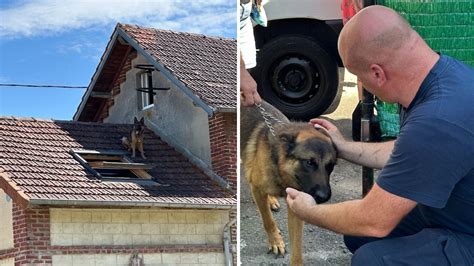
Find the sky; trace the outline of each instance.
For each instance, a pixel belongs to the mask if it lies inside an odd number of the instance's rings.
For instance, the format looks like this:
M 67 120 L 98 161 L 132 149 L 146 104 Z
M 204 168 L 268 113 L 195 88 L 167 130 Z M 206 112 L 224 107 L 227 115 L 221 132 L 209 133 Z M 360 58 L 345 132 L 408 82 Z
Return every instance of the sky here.
M 232 38 L 236 38 L 236 1 L 227 0 L 104 0 L 0 0 L 0 84 L 66 85 L 71 86 L 88 86 L 115 27 L 118 22 L 148 27 Z M 86 89 L 4 87 L 0 85 L 0 115 L 42 118 L 51 118 L 59 120 L 71 120 Z

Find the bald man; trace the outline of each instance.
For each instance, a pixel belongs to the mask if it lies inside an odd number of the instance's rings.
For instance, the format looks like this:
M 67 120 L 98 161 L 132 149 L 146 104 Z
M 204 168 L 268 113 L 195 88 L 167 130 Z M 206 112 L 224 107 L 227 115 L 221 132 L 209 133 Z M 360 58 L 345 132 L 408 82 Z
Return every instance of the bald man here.
M 403 108 L 400 134 L 395 141 L 380 143 L 367 143 L 346 141 L 336 127 L 326 120 L 314 119 L 310 122 L 326 129 L 337 147 L 339 157 L 354 163 L 382 170 L 374 186 L 365 198 L 333 204 L 317 205 L 311 196 L 293 189 L 287 188 L 287 202 L 296 215 L 308 222 L 345 235 L 344 240 L 350 251 L 354 253 L 351 265 L 474 265 L 474 70 L 453 58 L 435 53 L 401 16 L 391 9 L 380 6 L 373 6 L 364 9 L 352 18 L 342 30 L 339 40 L 339 52 L 347 69 L 359 77 L 369 91 L 384 101 L 400 104 Z

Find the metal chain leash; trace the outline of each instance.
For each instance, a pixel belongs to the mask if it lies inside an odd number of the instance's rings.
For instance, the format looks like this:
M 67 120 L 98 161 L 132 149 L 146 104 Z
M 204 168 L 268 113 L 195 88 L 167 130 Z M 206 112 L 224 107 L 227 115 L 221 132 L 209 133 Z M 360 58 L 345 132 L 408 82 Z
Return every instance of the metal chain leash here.
M 261 103 L 255 104 L 255 105 L 259 110 L 263 118 L 266 125 L 269 129 L 271 134 L 274 136 L 276 136 L 274 126 L 273 128 L 271 121 L 269 120 L 272 120 L 278 123 L 282 123 L 284 122 L 276 118 L 270 113 L 265 110 L 262 106 Z

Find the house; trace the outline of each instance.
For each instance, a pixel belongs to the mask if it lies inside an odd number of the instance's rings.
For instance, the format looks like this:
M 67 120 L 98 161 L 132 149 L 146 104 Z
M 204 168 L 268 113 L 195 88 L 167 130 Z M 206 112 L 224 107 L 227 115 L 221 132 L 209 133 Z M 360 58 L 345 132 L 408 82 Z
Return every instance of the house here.
M 148 266 L 163 263 L 224 264 L 224 249 L 222 241 L 225 227 L 229 220 L 229 210 L 235 207 L 236 200 L 232 192 L 222 187 L 150 130 L 145 131 L 147 160 L 132 157 L 122 146 L 120 139 L 131 131 L 133 125 L 102 123 L 25 119 L 2 117 L 0 121 L 0 265 L 29 265 L 33 264 L 60 265 L 128 265 L 132 253 L 138 252 Z M 100 166 L 114 163 L 121 167 L 107 169 Z
M 118 24 L 85 94 L 72 121 L 59 121 L 12 117 L 0 117 L 0 265 L 128 265 L 133 256 L 147 265 L 171 264 L 222 265 L 229 261 L 229 238 L 235 243 L 236 189 L 236 40 L 145 28 L 129 25 Z M 131 135 L 133 117 L 144 117 L 147 127 L 144 138 L 146 158 L 134 157 L 121 145 L 121 137 Z
M 217 179 L 222 178 L 235 192 L 237 187 L 236 156 L 237 51 L 235 39 L 218 38 L 195 34 L 145 28 L 132 25 L 118 24 L 110 40 L 88 88 L 74 116 L 75 121 L 126 123 L 132 123 L 134 117 L 145 117 L 147 126 L 185 155 L 199 167 Z

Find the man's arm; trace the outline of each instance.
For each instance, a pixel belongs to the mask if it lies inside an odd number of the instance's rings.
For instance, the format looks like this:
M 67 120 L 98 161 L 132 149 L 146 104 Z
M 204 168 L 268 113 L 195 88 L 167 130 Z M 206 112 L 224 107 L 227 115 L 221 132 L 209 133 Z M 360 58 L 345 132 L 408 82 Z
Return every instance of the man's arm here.
M 243 60 L 242 55 L 240 55 L 240 86 L 241 104 L 245 106 L 250 106 L 261 102 L 261 99 L 257 91 L 257 85 L 255 81 L 245 67 L 245 64 Z
M 396 227 L 403 217 L 409 213 L 418 204 L 414 201 L 400 197 L 383 190 L 376 183 L 366 197 L 360 200 L 355 200 L 332 204 L 327 204 L 317 205 L 312 197 L 305 193 L 289 188 L 287 190 L 287 201 L 290 208 L 299 218 L 307 222 L 342 234 L 358 236 L 383 237 L 387 235 Z
M 338 156 L 341 158 L 351 162 L 357 164 L 368 167 L 373 168 L 381 169 L 387 162 L 393 149 L 394 145 L 394 140 L 390 141 L 382 142 L 378 143 L 356 142 L 348 141 L 338 149 Z
M 394 141 L 390 141 L 378 143 L 354 142 L 345 140 L 340 132 L 335 125 L 326 120 L 316 118 L 309 121 L 316 126 L 323 127 L 327 131 L 338 151 L 338 157 L 354 163 L 368 167 L 380 169 L 386 164 L 390 156 L 394 146 Z

